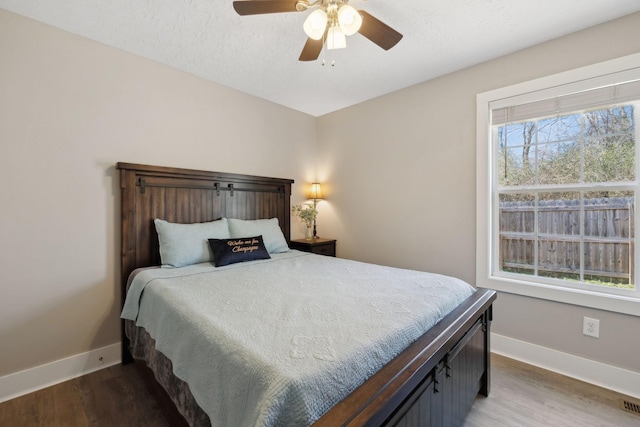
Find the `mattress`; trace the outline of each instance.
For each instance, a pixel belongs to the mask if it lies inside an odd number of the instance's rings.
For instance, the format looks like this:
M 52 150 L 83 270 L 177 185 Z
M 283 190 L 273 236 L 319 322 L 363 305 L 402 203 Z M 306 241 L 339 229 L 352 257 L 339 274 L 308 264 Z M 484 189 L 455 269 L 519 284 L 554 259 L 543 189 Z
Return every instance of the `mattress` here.
M 195 400 L 209 417 L 213 426 L 256 426 L 309 425 L 365 381 L 474 292 L 470 285 L 456 278 L 423 272 L 393 268 L 295 251 L 289 251 L 266 260 L 247 262 L 217 268 L 208 263 L 173 269 L 155 268 L 134 272 L 121 317 L 134 321 L 155 340 L 156 348 L 170 360 L 175 376 L 187 383 Z

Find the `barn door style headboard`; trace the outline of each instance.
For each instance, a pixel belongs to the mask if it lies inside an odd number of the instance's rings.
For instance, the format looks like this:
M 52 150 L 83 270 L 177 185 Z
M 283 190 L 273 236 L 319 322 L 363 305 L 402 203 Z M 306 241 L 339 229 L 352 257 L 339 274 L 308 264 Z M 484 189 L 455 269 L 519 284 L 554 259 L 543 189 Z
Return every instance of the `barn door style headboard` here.
M 158 240 L 153 221 L 158 218 L 177 223 L 196 223 L 216 220 L 222 217 L 244 219 L 259 219 L 278 218 L 281 229 L 288 243 L 290 236 L 290 200 L 292 180 L 226 173 L 133 164 L 120 162 L 116 168 L 120 170 L 122 237 L 122 282 L 124 287 L 130 273 L 137 268 L 160 264 Z

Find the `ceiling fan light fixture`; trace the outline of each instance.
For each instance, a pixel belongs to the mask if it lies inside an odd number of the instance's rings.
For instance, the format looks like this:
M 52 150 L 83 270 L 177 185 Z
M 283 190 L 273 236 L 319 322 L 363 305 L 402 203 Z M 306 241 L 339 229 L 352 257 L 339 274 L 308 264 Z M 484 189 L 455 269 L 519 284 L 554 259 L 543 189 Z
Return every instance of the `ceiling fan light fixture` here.
M 362 18 L 356 9 L 351 6 L 347 5 L 343 5 L 338 12 L 338 20 L 343 33 L 347 36 L 355 34 L 360 28 L 362 24 Z
M 317 9 L 309 15 L 303 24 L 303 28 L 308 37 L 315 40 L 320 40 L 323 36 L 327 25 L 328 19 L 327 15 L 325 11 L 321 9 Z
M 308 38 L 299 57 L 299 61 L 316 61 L 324 49 L 338 49 L 346 47 L 346 37 L 358 33 L 384 50 L 388 50 L 393 47 L 403 38 L 402 34 L 370 14 L 363 10 L 357 10 L 347 4 L 350 0 L 233 0 L 233 8 L 240 16 L 296 12 L 310 13 L 303 22 L 303 29 Z
M 345 34 L 340 27 L 335 26 L 331 26 L 328 31 L 327 38 L 327 49 L 331 50 L 336 49 L 346 48 L 346 39 Z

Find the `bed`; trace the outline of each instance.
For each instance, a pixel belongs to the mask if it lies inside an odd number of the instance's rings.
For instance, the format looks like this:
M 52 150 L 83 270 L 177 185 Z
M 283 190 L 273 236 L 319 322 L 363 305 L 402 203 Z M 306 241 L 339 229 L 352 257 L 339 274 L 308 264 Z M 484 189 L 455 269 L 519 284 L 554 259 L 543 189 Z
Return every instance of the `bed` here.
M 350 388 L 348 393 L 338 399 L 329 393 L 333 388 L 312 387 L 317 394 L 310 401 L 320 402 L 318 412 L 311 416 L 314 426 L 401 425 L 461 425 L 478 394 L 488 395 L 490 382 L 489 341 L 494 291 L 478 289 L 446 309 L 447 314 L 434 319 L 433 326 L 416 337 L 412 336 L 404 347 L 372 372 L 365 373 L 366 381 Z M 158 236 L 154 219 L 160 218 L 174 224 L 200 224 L 223 219 L 276 221 L 284 238 L 288 244 L 291 217 L 290 204 L 292 180 L 124 163 L 117 163 L 120 172 L 122 227 L 122 298 L 125 303 L 128 286 L 146 276 L 148 282 L 160 283 L 167 278 L 155 275 L 189 275 L 225 277 L 246 270 L 248 275 L 264 276 L 263 268 L 275 270 L 275 276 L 298 269 L 309 272 L 316 268 L 352 270 L 360 267 L 353 262 L 293 251 L 272 255 L 271 259 L 235 264 L 217 269 L 205 263 L 181 269 L 147 268 L 161 265 Z M 150 367 L 157 381 L 168 393 L 178 410 L 191 425 L 217 425 L 227 407 L 218 407 L 215 412 L 205 404 L 195 382 L 190 387 L 178 365 L 156 348 L 157 331 L 151 333 L 131 320 L 122 320 L 123 364 L 138 358 Z M 393 274 L 410 276 L 409 280 L 423 280 L 404 270 L 374 270 L 382 266 L 361 267 L 374 269 L 371 278 L 393 273 L 387 281 L 393 285 Z M 340 358 L 340 353 L 320 352 L 315 359 Z M 266 418 L 269 424 L 290 424 L 289 418 Z M 294 347 L 314 334 L 308 333 L 290 342 Z M 275 287 L 271 293 L 256 297 L 263 299 L 281 292 Z M 212 393 L 228 386 L 207 385 Z M 284 400 L 282 406 L 296 406 L 292 401 Z M 316 397 L 326 395 L 327 403 L 322 407 L 323 400 Z M 343 342 L 338 346 L 340 350 L 348 345 Z M 296 383 L 296 387 L 306 387 L 305 383 Z M 443 276 L 437 280 L 455 280 Z M 238 367 L 238 375 L 245 369 Z M 394 323 L 392 319 L 381 323 Z M 255 376 L 246 381 L 255 381 Z

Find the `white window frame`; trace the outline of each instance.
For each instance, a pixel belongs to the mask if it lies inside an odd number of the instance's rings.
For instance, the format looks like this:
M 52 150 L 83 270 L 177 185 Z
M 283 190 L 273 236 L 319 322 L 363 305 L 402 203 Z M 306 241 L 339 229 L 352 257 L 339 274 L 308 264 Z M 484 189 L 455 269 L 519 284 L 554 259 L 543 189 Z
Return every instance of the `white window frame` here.
M 636 291 L 625 295 L 597 292 L 586 289 L 580 289 L 555 285 L 552 281 L 527 281 L 525 275 L 503 275 L 495 274 L 491 265 L 497 225 L 493 219 L 492 164 L 495 158 L 491 145 L 491 108 L 528 103 L 627 81 L 640 79 L 640 53 L 613 60 L 483 93 L 477 95 L 476 207 L 476 283 L 478 287 L 489 288 L 504 292 L 633 315 L 640 316 L 640 275 L 636 274 Z M 640 230 L 636 229 L 635 236 L 635 266 L 640 268 Z M 635 224 L 640 224 L 640 209 L 635 209 Z M 640 152 L 640 145 L 635 152 Z M 639 165 L 640 158 L 635 160 Z

